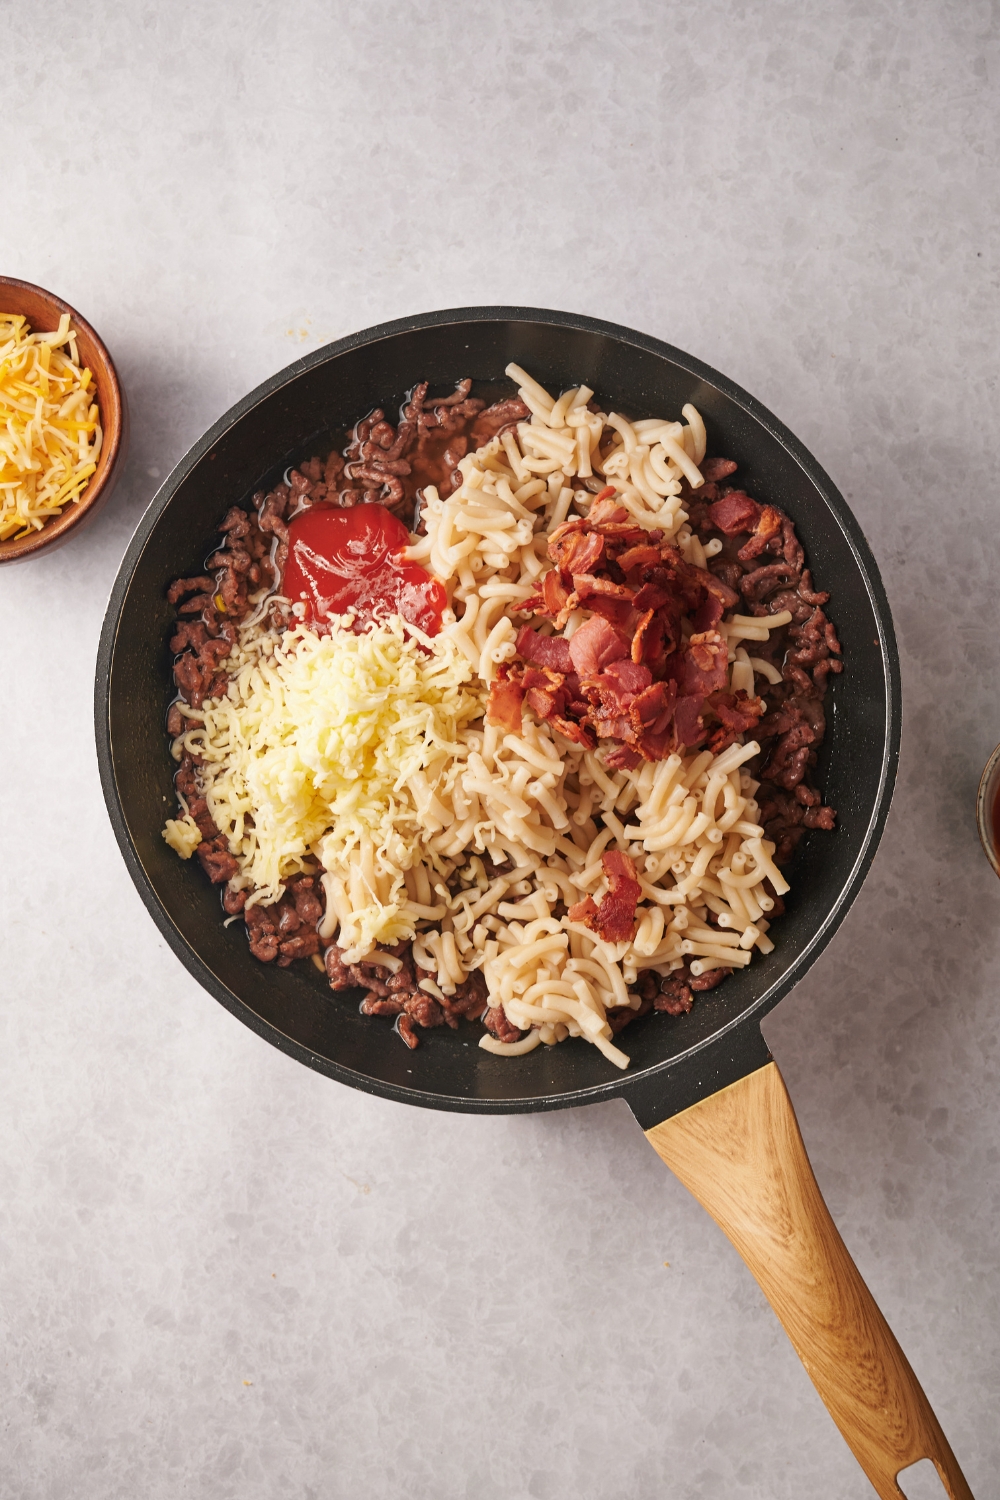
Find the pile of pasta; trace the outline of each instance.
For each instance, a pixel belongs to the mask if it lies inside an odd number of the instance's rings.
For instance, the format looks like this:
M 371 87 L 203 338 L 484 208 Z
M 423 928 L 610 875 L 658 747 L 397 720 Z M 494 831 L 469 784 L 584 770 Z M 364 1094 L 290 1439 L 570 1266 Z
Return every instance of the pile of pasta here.
M 235 882 L 253 890 L 248 902 L 278 900 L 281 880 L 321 868 L 327 909 L 320 933 L 354 963 L 401 939 L 411 939 L 424 990 L 440 999 L 481 969 L 492 1000 L 526 1036 L 509 1044 L 484 1034 L 479 1046 L 507 1057 L 580 1036 L 623 1069 L 629 1058 L 615 1043 L 607 1012 L 642 1004 L 633 988 L 644 970 L 665 976 L 687 964 L 693 977 L 748 965 L 754 951 L 771 952 L 768 914 L 788 888 L 758 819 L 757 784 L 744 767 L 761 750 L 756 741 L 612 770 L 597 751 L 570 741 L 525 709 L 520 734 L 485 719 L 489 689 L 499 666 L 515 657 L 518 612 L 547 566 L 549 532 L 610 487 L 638 524 L 669 537 L 688 561 L 703 566 L 718 544 L 703 545 L 687 524 L 681 481 L 700 487 L 706 430 L 695 407 L 683 407 L 684 423 L 591 412 L 585 386 L 554 399 L 519 367 L 508 367 L 532 418 L 460 461 L 462 483 L 446 500 L 428 487 L 421 507 L 427 530 L 407 551 L 443 583 L 451 605 L 440 634 L 430 639 L 397 618 L 357 635 L 348 616 L 321 638 L 300 625 L 283 633 L 265 624 L 265 600 L 241 629 L 226 698 L 181 708 L 188 722 L 173 751 L 197 753 L 208 807 L 241 867 Z M 599 903 L 608 888 L 606 853 L 627 854 L 641 890 L 632 939 L 613 943 L 569 913 L 586 895 Z M 728 643 L 732 686 L 752 694 L 780 676 L 745 649 L 791 618 L 778 614 L 763 618 L 733 615 L 716 626 Z M 609 426 L 617 439 L 603 458 L 599 444 Z M 568 636 L 588 617 L 582 608 L 569 618 Z
M 96 469 L 103 440 L 91 370 L 81 367 L 76 342 L 68 314 L 63 314 L 57 331 L 32 333 L 24 316 L 0 314 L 0 541 L 38 530 L 70 502 L 77 500 Z

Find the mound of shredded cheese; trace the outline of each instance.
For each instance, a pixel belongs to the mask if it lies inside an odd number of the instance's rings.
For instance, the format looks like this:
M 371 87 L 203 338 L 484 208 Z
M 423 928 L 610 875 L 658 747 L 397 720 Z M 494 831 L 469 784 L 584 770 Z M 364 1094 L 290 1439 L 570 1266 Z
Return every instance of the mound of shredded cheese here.
M 103 437 L 90 369 L 82 368 L 68 314 L 63 314 L 56 332 L 30 333 L 26 317 L 0 313 L 0 541 L 39 530 L 69 502 L 77 501 L 97 466 Z
M 462 730 L 483 715 L 485 695 L 463 655 L 449 639 L 430 639 L 398 618 L 355 635 L 348 619 L 322 637 L 303 627 L 265 640 L 262 650 L 251 650 L 224 697 L 207 701 L 201 711 L 188 710 L 193 724 L 184 742 L 204 759 L 201 774 L 210 813 L 240 863 L 241 884 L 255 888 L 249 902 L 279 900 L 282 880 L 306 867 L 308 855 L 318 856 L 327 872 L 354 872 L 352 949 L 367 952 L 374 942 L 392 943 L 414 934 L 413 918 L 402 913 L 404 872 L 419 858 L 427 824 L 421 815 L 421 794 L 441 770 L 468 753 Z M 185 818 L 169 830 L 168 842 L 181 854 L 195 847 Z

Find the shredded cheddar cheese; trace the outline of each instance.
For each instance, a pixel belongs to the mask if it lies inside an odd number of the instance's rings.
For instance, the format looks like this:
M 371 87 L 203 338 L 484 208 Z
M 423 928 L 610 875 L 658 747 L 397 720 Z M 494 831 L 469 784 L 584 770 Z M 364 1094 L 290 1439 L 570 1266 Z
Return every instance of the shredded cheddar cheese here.
M 31 333 L 25 317 L 0 313 L 0 541 L 39 530 L 68 503 L 77 501 L 96 469 L 103 439 L 91 370 L 80 366 L 75 334 L 65 313 L 56 332 Z

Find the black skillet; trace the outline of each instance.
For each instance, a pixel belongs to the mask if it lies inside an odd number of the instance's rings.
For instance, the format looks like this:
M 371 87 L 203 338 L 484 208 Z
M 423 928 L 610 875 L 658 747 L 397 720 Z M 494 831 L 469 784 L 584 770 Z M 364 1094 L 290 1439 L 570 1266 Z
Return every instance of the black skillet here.
M 110 816 L 132 878 L 156 923 L 183 963 L 221 1003 L 269 1042 L 340 1082 L 399 1101 L 481 1114 L 556 1109 L 624 1096 L 657 1150 L 731 1237 L 771 1301 L 832 1415 L 880 1496 L 900 1496 L 895 1474 L 924 1455 L 934 1460 L 953 1500 L 971 1493 L 916 1379 L 844 1248 L 815 1184 L 786 1092 L 760 1032 L 760 1020 L 798 981 L 831 937 L 861 887 L 885 823 L 897 761 L 900 727 L 899 669 L 891 619 L 875 562 L 855 518 L 821 467 L 771 414 L 737 386 L 690 356 L 642 334 L 584 317 L 531 309 L 473 308 L 432 313 L 368 329 L 302 358 L 240 401 L 194 446 L 169 477 L 144 515 L 115 581 L 101 639 L 96 680 L 96 747 Z M 391 411 L 419 378 L 441 391 L 468 374 L 487 398 L 510 390 L 502 372 L 513 359 L 553 391 L 586 381 L 602 401 L 628 413 L 673 416 L 690 400 L 706 419 L 710 453 L 735 458 L 743 485 L 793 516 L 819 587 L 828 589 L 848 668 L 831 686 L 820 783 L 839 816 L 836 834 L 808 834 L 795 862 L 787 911 L 775 928 L 776 949 L 698 1000 L 688 1017 L 650 1015 L 628 1029 L 629 1071 L 621 1075 L 593 1048 L 574 1041 L 511 1060 L 490 1055 L 476 1045 L 478 1027 L 423 1033 L 418 1051 L 409 1052 L 386 1023 L 363 1017 L 307 963 L 278 971 L 251 958 L 241 929 L 224 930 L 217 892 L 167 847 L 159 834 L 173 793 L 163 718 L 171 691 L 167 583 L 177 575 L 200 572 L 224 510 L 308 455 L 329 451 L 323 443 L 376 404 Z

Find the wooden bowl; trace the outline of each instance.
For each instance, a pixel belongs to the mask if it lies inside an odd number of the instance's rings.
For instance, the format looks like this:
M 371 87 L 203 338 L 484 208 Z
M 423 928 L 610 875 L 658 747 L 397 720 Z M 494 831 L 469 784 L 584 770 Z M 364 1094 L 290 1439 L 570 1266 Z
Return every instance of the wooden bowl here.
M 81 363 L 93 372 L 103 432 L 103 442 L 97 468 L 77 501 L 66 504 L 60 514 L 29 535 L 0 541 L 0 564 L 19 561 L 50 551 L 66 542 L 94 517 L 109 498 L 121 471 L 128 447 L 128 414 L 126 400 L 112 358 L 96 331 L 74 308 L 48 291 L 27 282 L 0 276 L 0 312 L 26 316 L 32 332 L 56 330 L 62 314 L 69 314 L 76 335 Z
M 992 753 L 983 771 L 977 794 L 977 825 L 982 847 L 995 873 L 1000 877 L 1000 849 L 997 822 L 994 815 L 1000 787 L 1000 744 Z

